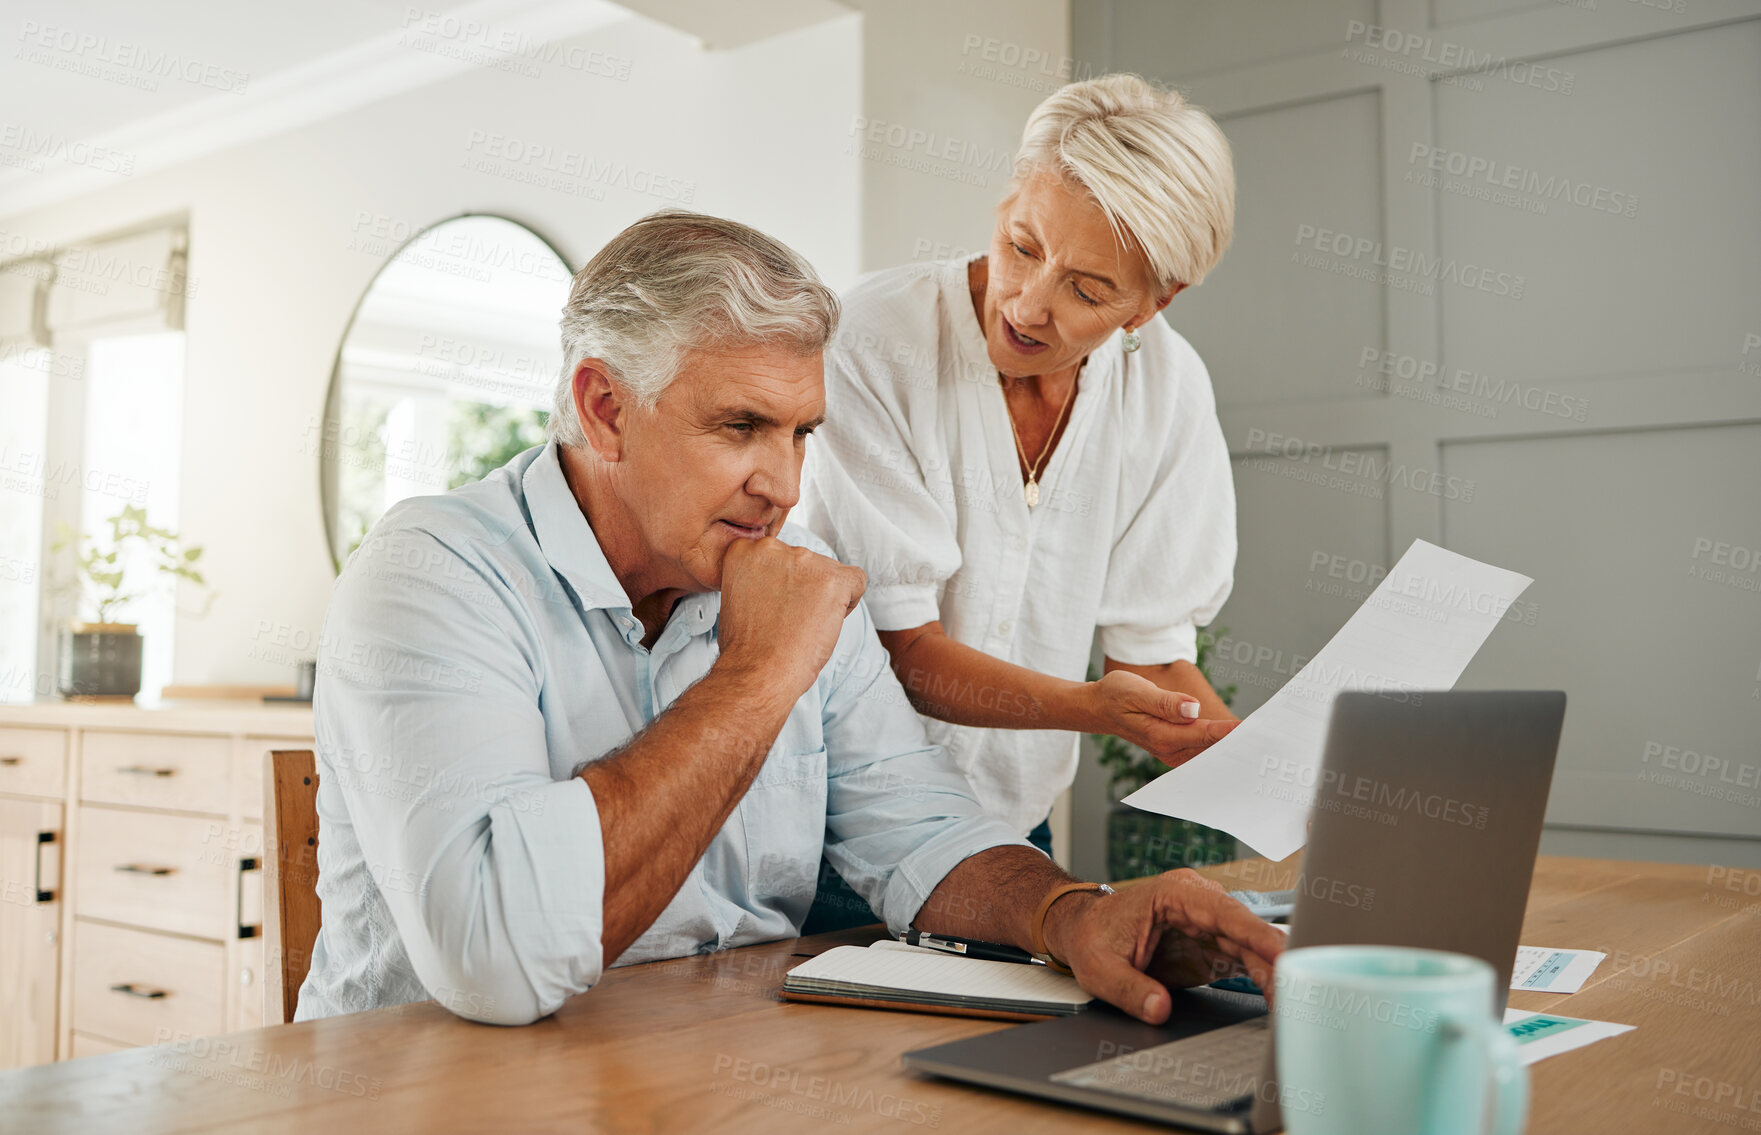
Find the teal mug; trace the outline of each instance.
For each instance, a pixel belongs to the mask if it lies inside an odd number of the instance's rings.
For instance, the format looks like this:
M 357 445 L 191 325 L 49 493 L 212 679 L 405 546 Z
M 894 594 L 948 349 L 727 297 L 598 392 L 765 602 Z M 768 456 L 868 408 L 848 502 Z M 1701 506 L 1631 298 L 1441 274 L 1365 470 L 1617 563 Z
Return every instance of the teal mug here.
M 1483 960 L 1450 952 L 1387 946 L 1349 945 L 1299 948 L 1286 951 L 1276 962 L 1274 1025 L 1278 1083 L 1286 1130 L 1292 1135 L 1364 1135 L 1371 1132 L 1410 1135 L 1520 1135 L 1526 1117 L 1529 1083 L 1516 1044 L 1497 1018 L 1496 971 Z

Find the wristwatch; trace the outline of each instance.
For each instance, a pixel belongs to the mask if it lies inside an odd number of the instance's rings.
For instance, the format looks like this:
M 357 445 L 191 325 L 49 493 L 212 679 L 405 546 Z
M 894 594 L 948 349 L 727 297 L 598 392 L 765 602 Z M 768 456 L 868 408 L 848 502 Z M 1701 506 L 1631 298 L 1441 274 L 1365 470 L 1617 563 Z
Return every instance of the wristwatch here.
M 1064 974 L 1071 974 L 1071 968 L 1052 954 L 1044 939 L 1044 922 L 1051 905 L 1064 895 L 1079 891 L 1086 891 L 1109 895 L 1117 893 L 1113 888 L 1104 883 L 1090 882 L 1071 882 L 1051 889 L 1042 899 L 1031 921 L 1031 934 L 1032 952 L 1044 959 L 1048 967 Z

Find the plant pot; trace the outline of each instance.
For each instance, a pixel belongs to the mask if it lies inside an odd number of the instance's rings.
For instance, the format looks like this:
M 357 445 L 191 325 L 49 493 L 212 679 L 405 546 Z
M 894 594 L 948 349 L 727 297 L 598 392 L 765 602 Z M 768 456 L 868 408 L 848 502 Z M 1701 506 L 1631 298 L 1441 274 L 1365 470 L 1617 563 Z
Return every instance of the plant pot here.
M 1227 833 L 1192 821 L 1145 812 L 1117 802 L 1112 805 L 1108 820 L 1107 856 L 1109 877 L 1113 881 L 1143 877 L 1186 866 L 1208 866 L 1236 859 L 1236 839 Z
M 75 624 L 60 635 L 58 691 L 62 696 L 99 696 L 132 697 L 141 689 L 143 639 L 133 624 Z

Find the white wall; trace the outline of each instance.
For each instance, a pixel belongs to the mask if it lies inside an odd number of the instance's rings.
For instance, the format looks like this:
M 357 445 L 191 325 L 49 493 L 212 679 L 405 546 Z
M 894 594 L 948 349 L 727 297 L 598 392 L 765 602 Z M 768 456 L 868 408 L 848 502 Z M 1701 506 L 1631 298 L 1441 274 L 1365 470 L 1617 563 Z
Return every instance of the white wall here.
M 864 271 L 917 259 L 939 259 L 988 247 L 995 212 L 1025 120 L 1041 100 L 1071 78 L 1069 6 L 1067 0 L 860 0 L 864 9 L 862 122 L 848 140 L 859 159 L 863 198 L 861 252 Z
M 288 681 L 291 659 L 311 653 L 333 580 L 319 512 L 316 434 L 335 352 L 354 305 L 403 232 L 464 211 L 499 212 L 534 227 L 576 267 L 630 219 L 676 201 L 603 185 L 597 200 L 465 168 L 467 158 L 488 156 L 472 130 L 645 168 L 694 187 L 690 207 L 751 222 L 802 250 L 834 287 L 845 287 L 862 271 L 984 247 L 1018 135 L 1029 111 L 1070 74 L 1067 0 L 859 0 L 861 12 L 734 51 L 703 51 L 688 37 L 636 17 L 583 38 L 581 45 L 632 60 L 627 82 L 548 67 L 537 78 L 491 69 L 467 73 L 310 126 L 117 183 L 63 203 L 0 218 L 0 229 L 57 244 L 153 218 L 187 211 L 191 237 L 181 523 L 187 538 L 202 545 L 219 595 L 208 615 L 179 621 L 174 680 L 191 684 Z M 883 124 L 879 142 L 866 140 L 871 124 Z
M 1761 442 L 1761 0 L 1665 7 L 1458 0 L 1079 0 L 1074 31 L 1088 56 L 1175 82 L 1216 116 L 1234 148 L 1238 185 L 1236 240 L 1215 273 L 1166 312 L 1208 363 L 1235 466 L 1241 548 L 1213 679 L 1239 685 L 1238 713 L 1260 705 L 1333 635 L 1416 537 L 1535 578 L 1461 678 L 1462 688 L 1565 689 L 1570 696 L 1541 846 L 1544 852 L 1761 867 L 1761 730 Z M 1460 74 L 1413 72 L 1468 57 L 1494 63 Z
M 862 97 L 861 17 L 853 15 L 735 51 L 705 53 L 683 35 L 635 18 L 580 41 L 632 61 L 627 82 L 548 67 L 536 78 L 493 69 L 476 71 L 314 125 L 145 175 L 67 202 L 0 219 L 0 229 L 51 242 L 74 240 L 156 216 L 188 212 L 191 231 L 181 524 L 187 538 L 207 547 L 204 563 L 220 594 L 206 618 L 179 621 L 175 681 L 230 683 L 291 681 L 290 659 L 310 653 L 334 581 L 319 512 L 318 462 L 309 428 L 320 418 L 335 352 L 353 306 L 397 242 L 374 236 L 391 226 L 417 228 L 462 211 L 496 212 L 529 224 L 556 245 L 574 268 L 631 219 L 675 201 L 605 184 L 596 200 L 465 168 L 475 130 L 642 167 L 693 187 L 690 207 L 751 222 L 803 251 L 834 286 L 846 286 L 860 267 L 858 160 L 844 149 Z

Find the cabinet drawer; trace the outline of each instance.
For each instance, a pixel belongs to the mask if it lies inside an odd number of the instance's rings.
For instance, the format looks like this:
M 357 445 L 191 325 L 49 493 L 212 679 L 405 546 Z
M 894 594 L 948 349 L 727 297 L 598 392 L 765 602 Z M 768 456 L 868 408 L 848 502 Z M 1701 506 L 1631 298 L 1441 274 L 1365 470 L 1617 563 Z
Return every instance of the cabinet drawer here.
M 232 743 L 229 738 L 178 734 L 85 732 L 81 735 L 82 800 L 221 814 L 229 812 Z
M 213 939 L 227 938 L 228 917 L 234 898 L 240 857 L 225 838 L 227 824 L 217 820 L 83 806 L 80 817 L 74 914 Z
M 0 792 L 55 797 L 63 796 L 65 789 L 67 731 L 56 729 L 0 727 Z
M 71 1058 L 75 1059 L 95 1055 L 101 1055 L 124 1050 L 132 1046 L 124 1045 L 102 1038 L 74 1032 L 71 1038 Z
M 83 922 L 76 925 L 73 971 L 73 1029 L 133 1045 L 165 1043 L 178 1034 L 209 1035 L 224 1031 L 225 950 L 221 945 Z

